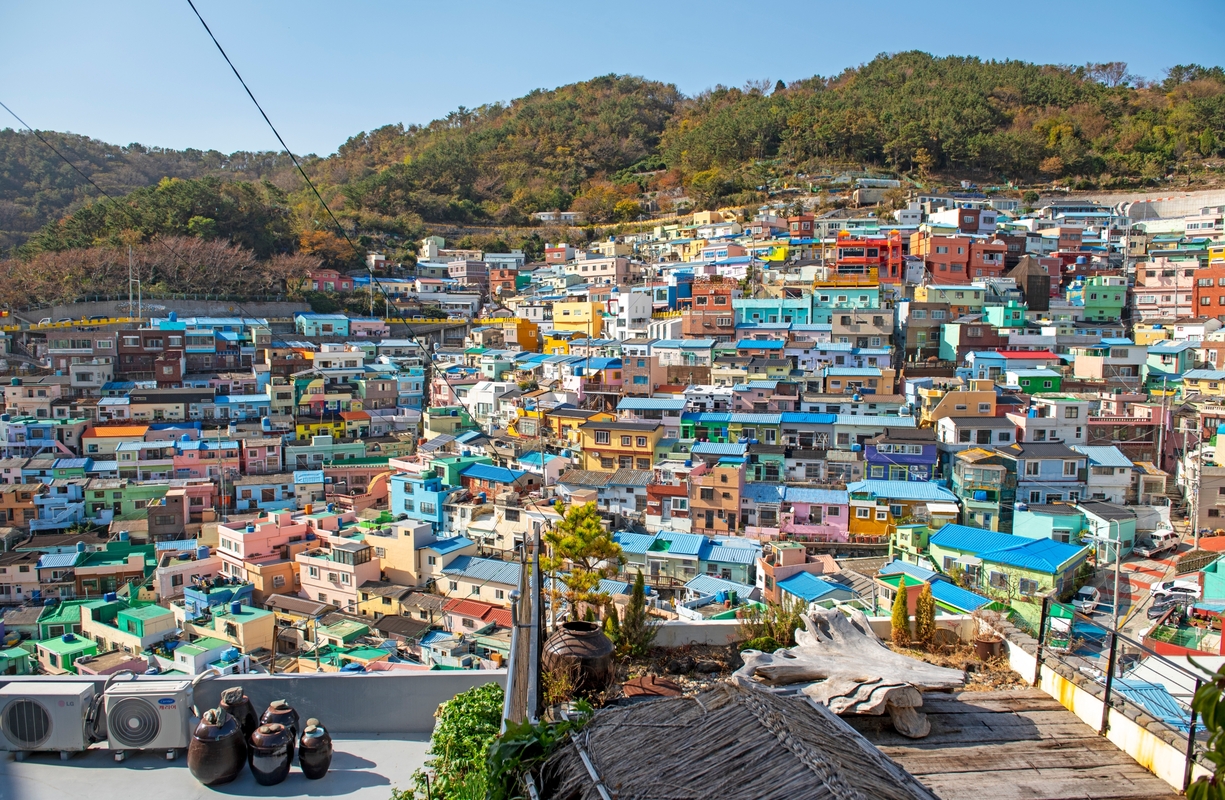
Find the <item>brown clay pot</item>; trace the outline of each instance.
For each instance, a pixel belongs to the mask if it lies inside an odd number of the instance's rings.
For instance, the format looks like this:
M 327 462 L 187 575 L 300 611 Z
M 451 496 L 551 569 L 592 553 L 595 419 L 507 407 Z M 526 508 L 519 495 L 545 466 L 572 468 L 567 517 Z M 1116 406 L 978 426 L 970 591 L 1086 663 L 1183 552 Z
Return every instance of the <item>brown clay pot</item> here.
M 215 786 L 227 783 L 235 779 L 241 771 L 247 756 L 247 745 L 237 720 L 222 708 L 206 710 L 194 731 L 187 752 L 188 767 L 193 776 L 205 786 Z
M 297 711 L 287 704 L 286 700 L 276 700 L 271 703 L 261 718 L 261 725 L 276 723 L 285 727 L 289 732 L 290 739 L 289 750 L 290 760 L 293 761 L 295 742 L 301 730 L 299 718 Z
M 292 764 L 293 738 L 286 727 L 277 723 L 263 724 L 252 734 L 248 757 L 249 764 L 256 782 L 262 785 L 275 785 L 285 780 Z
M 613 661 L 613 644 L 597 623 L 581 621 L 564 622 L 545 643 L 542 661 L 545 669 L 550 671 L 571 669 L 576 671 L 575 684 L 575 693 L 581 695 L 597 694 L 610 686 L 615 676 Z
M 977 657 L 981 660 L 986 661 L 992 658 L 998 657 L 1002 651 L 1002 639 L 995 637 L 980 637 L 975 639 L 975 648 Z
M 299 763 L 305 777 L 313 780 L 323 778 L 329 769 L 333 751 L 333 745 L 330 735 L 319 723 L 317 719 L 312 718 L 307 720 L 306 726 L 300 739 L 298 753 Z
M 260 723 L 249 697 L 244 694 L 241 687 L 232 687 L 222 691 L 219 706 L 236 719 L 241 729 L 244 740 L 248 741 Z

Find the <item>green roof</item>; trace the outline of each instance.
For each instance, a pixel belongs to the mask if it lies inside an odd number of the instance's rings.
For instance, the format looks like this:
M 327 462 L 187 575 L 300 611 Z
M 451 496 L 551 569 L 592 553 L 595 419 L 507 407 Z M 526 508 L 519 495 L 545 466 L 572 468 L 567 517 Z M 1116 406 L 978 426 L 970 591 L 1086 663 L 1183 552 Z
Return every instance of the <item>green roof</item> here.
M 80 636 L 74 636 L 73 640 L 67 642 L 61 637 L 55 637 L 39 641 L 38 645 L 44 649 L 60 655 L 82 652 L 91 649 L 97 651 L 96 643 Z
M 365 647 L 358 647 L 343 653 L 336 654 L 342 657 L 347 657 L 365 660 L 372 660 L 388 656 L 390 652 L 379 648 Z
M 19 647 L 14 647 L 6 649 L 0 650 L 0 659 L 11 660 L 30 656 L 31 654 L 23 648 Z
M 138 608 L 129 608 L 119 612 L 119 616 L 135 619 L 146 620 L 151 620 L 163 617 L 167 615 L 172 615 L 171 610 L 155 605 L 151 605 Z

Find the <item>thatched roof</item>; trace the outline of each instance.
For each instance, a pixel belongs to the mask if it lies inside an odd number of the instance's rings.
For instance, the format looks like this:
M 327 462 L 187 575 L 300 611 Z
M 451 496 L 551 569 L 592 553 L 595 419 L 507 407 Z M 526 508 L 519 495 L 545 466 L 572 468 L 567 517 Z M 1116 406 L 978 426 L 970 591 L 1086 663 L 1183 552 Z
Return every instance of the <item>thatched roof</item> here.
M 935 800 L 936 796 L 825 707 L 815 705 L 803 697 L 775 695 L 767 691 L 725 683 L 696 697 L 671 698 L 604 710 L 546 763 L 541 772 L 542 795 L 561 800 L 602 800 L 600 787 L 617 800 L 707 800 L 813 800 L 830 799 Z M 583 763 L 583 753 L 591 761 L 591 770 Z

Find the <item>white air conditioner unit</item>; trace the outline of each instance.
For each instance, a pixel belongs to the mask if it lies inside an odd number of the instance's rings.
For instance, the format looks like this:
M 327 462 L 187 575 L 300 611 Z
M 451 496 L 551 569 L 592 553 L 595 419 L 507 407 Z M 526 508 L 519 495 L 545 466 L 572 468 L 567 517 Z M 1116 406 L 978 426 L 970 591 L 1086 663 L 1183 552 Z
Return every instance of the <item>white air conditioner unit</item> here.
M 177 750 L 185 749 L 190 741 L 193 692 L 191 681 L 154 680 L 124 681 L 111 685 L 104 694 L 108 744 L 117 761 L 122 761 L 129 750 L 166 750 L 167 760 L 173 760 Z
M 86 682 L 57 682 L 40 683 L 13 683 L 0 688 L 0 749 L 14 752 L 17 759 L 22 759 L 27 752 L 60 750 L 61 758 L 67 759 L 70 753 L 82 751 L 89 747 L 85 732 L 85 716 L 95 695 L 94 684 Z

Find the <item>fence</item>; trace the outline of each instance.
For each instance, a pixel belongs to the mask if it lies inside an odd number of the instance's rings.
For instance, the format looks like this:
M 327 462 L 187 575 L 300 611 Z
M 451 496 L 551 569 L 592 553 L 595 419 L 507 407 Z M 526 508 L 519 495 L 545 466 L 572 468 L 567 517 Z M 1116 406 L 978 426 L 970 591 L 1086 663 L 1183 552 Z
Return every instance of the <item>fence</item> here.
M 1181 788 L 1185 791 L 1199 768 L 1212 769 L 1202 757 L 1208 735 L 1191 706 L 1194 694 L 1211 676 L 1159 654 L 1141 642 L 1081 614 L 1072 607 L 1049 600 L 1044 600 L 1036 629 L 1017 616 L 1013 624 L 1036 633 L 1035 684 L 1044 687 L 1087 722 L 1097 725 L 1098 730 L 1174 786 L 1178 782 L 1171 773 L 1182 763 Z M 1161 743 L 1176 748 L 1182 759 L 1162 758 Z M 1086 719 L 1087 708 L 1097 713 L 1096 703 L 1100 703 L 1100 714 L 1094 720 Z M 1112 725 L 1128 729 L 1115 736 Z M 1076 688 L 1088 692 L 1089 697 L 1077 696 Z

